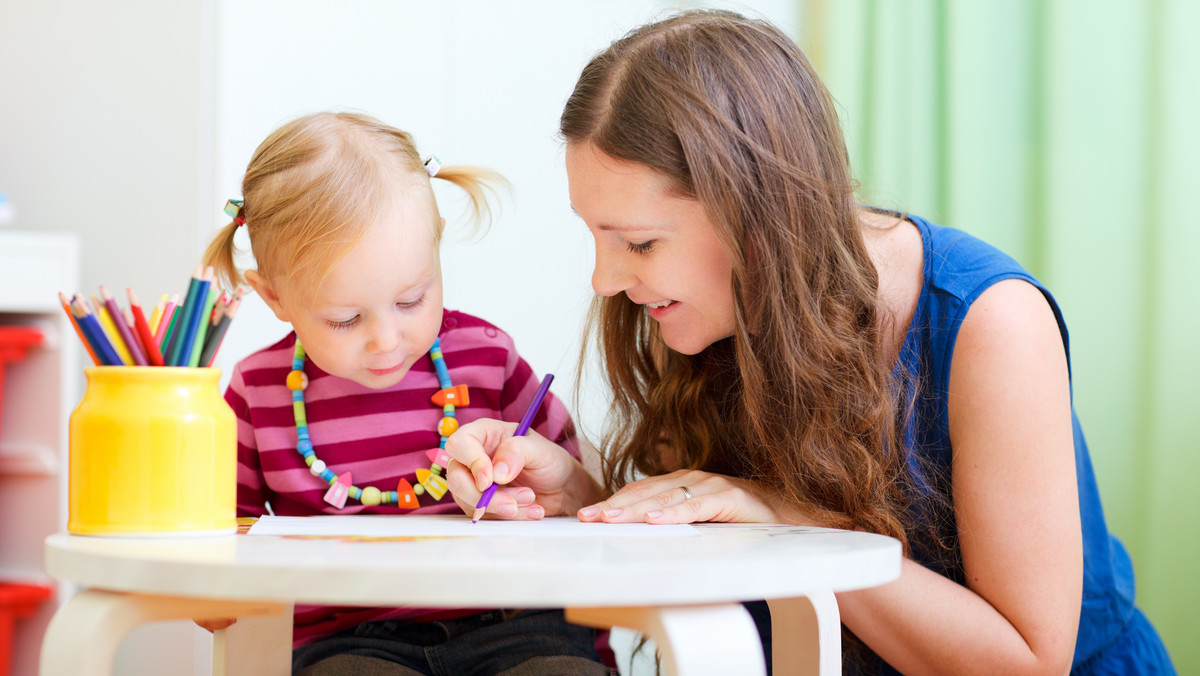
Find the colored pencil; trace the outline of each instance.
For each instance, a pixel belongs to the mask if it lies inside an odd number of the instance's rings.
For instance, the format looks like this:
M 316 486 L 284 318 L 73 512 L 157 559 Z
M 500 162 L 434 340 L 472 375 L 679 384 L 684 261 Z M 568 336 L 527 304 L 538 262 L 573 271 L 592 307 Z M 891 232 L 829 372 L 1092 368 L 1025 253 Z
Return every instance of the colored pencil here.
M 164 308 L 160 322 L 155 334 L 155 339 L 163 350 L 165 360 L 167 343 L 170 336 L 170 328 L 175 321 L 178 313 L 180 298 L 179 293 L 174 293 Z
M 554 378 L 554 374 L 547 374 L 541 382 L 530 404 L 526 410 L 513 435 L 514 437 L 525 436 Z M 482 493 L 472 517 L 472 523 L 477 522 L 484 514 L 496 490 L 497 485 L 494 481 Z
M 207 367 L 211 365 L 228 329 L 229 325 L 236 314 L 240 304 L 243 292 L 240 286 L 234 296 L 209 334 L 199 361 L 200 365 Z
M 130 301 L 130 310 L 133 315 L 135 331 L 146 354 L 147 361 L 154 366 L 163 366 L 164 362 L 159 347 L 154 341 L 149 325 L 146 320 L 141 306 L 132 288 L 126 288 Z
M 106 287 L 101 284 L 100 289 L 104 304 L 122 341 L 132 358 L 132 363 L 141 366 L 147 366 L 148 362 L 139 342 L 125 316 L 122 310 L 117 304 L 115 299 Z
M 105 365 L 119 366 L 124 364 L 119 354 L 108 339 L 96 315 L 92 313 L 84 299 L 77 294 L 71 304 L 81 328 L 92 342 L 97 354 Z
M 150 317 L 148 321 L 148 326 L 152 338 L 157 335 L 158 326 L 163 314 L 164 309 L 168 298 L 167 294 L 163 294 L 153 309 Z
M 70 303 L 62 292 L 59 292 L 59 299 L 64 311 L 68 317 L 77 335 L 91 358 L 96 365 L 102 365 L 102 362 L 91 343 L 85 336 L 77 320 L 70 307 Z
M 119 332 L 113 319 L 106 306 L 99 298 L 92 296 L 90 312 L 96 317 L 107 339 L 121 358 L 124 364 L 133 364 L 134 360 Z
M 166 364 L 172 366 L 181 365 L 180 358 L 191 317 L 196 311 L 195 306 L 207 292 L 207 286 L 202 294 L 200 289 L 203 272 L 203 265 L 199 263 L 189 282 L 189 287 L 184 300 L 183 309 L 173 323 L 168 340 L 170 348 L 164 350 Z
M 170 364 L 177 366 L 188 366 L 191 356 L 191 351 L 203 319 L 203 310 L 207 303 L 210 281 L 206 278 L 202 278 L 195 294 L 195 302 L 191 303 L 190 313 L 186 312 L 180 317 L 180 326 L 177 331 L 181 339 L 177 341 L 173 341 L 174 345 L 172 353 L 175 357 Z M 177 354 L 174 347 L 178 348 Z
M 212 324 L 212 317 L 214 310 L 214 306 L 221 292 L 216 283 L 211 266 L 206 271 L 206 280 L 211 284 L 206 302 L 201 312 L 201 319 L 186 366 L 198 367 L 206 336 Z

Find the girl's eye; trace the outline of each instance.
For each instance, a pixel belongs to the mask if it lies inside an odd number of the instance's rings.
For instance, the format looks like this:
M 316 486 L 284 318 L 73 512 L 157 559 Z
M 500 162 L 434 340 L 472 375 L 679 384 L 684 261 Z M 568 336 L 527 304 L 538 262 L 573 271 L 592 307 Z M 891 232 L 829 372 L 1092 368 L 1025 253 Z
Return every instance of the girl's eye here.
M 348 329 L 357 323 L 359 316 L 357 315 L 349 319 L 341 321 L 326 321 L 327 325 L 334 329 Z
M 398 301 L 397 306 L 401 308 L 406 310 L 418 308 L 423 304 L 425 300 L 425 296 L 423 294 L 422 296 L 413 301 L 399 302 Z
M 650 240 L 641 243 L 629 242 L 628 245 L 628 250 L 633 253 L 638 254 L 642 254 L 649 253 L 656 243 L 656 240 Z

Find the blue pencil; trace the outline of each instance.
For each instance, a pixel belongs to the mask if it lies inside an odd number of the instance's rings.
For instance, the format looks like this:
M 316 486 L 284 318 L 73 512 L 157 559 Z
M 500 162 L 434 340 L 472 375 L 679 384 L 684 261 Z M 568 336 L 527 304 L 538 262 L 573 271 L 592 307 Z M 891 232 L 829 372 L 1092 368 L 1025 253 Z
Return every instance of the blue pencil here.
M 184 339 L 185 329 L 191 316 L 194 311 L 194 307 L 200 296 L 199 289 L 203 272 L 203 265 L 198 265 L 190 281 L 182 309 L 180 310 L 176 324 L 172 329 L 168 348 L 164 352 L 166 357 L 165 364 L 171 366 L 178 365 Z
M 72 310 L 83 333 L 104 365 L 111 366 L 122 366 L 124 363 L 113 346 L 105 336 L 104 332 L 97 318 L 88 310 L 86 305 L 76 296 L 71 303 Z
M 192 352 L 201 324 L 209 293 L 210 281 L 206 278 L 201 280 L 197 288 L 195 301 L 192 306 L 190 314 L 182 315 L 181 320 L 187 318 L 186 330 L 183 335 L 183 339 L 180 344 L 180 353 L 172 365 L 177 366 L 189 366 Z

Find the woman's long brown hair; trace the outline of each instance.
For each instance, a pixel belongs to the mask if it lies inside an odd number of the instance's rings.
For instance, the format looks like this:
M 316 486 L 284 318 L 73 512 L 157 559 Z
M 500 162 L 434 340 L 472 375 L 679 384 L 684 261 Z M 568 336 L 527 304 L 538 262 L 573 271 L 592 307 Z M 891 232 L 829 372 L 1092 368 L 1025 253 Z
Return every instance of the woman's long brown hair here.
M 568 144 L 588 143 L 613 158 L 640 163 L 670 178 L 677 193 L 701 201 L 731 259 L 736 334 L 691 357 L 666 348 L 653 321 L 623 294 L 594 300 L 590 321 L 614 396 L 604 448 L 607 487 L 613 491 L 639 474 L 652 475 L 679 468 L 704 469 L 763 482 L 820 524 L 892 535 L 906 544 L 906 455 L 902 447 L 899 389 L 881 355 L 881 316 L 877 274 L 864 243 L 845 144 L 832 100 L 797 45 L 772 25 L 723 11 L 690 11 L 635 30 L 593 58 L 584 69 L 562 115 L 559 129 Z

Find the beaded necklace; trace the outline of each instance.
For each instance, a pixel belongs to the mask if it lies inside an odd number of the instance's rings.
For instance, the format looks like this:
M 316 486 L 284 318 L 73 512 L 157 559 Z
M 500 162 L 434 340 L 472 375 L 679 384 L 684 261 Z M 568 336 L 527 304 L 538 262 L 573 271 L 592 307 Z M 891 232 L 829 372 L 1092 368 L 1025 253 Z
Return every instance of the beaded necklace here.
M 359 487 L 353 484 L 351 472 L 347 471 L 339 475 L 330 470 L 317 456 L 308 429 L 304 396 L 309 380 L 304 370 L 305 352 L 297 337 L 294 350 L 292 368 L 286 379 L 287 387 L 291 390 L 297 434 L 296 449 L 312 473 L 330 485 L 323 500 L 341 510 L 349 497 L 367 506 L 394 504 L 401 509 L 412 509 L 420 506 L 417 496 L 426 494 L 439 502 L 449 488 L 441 473 L 448 463 L 449 457 L 444 450 L 447 439 L 458 427 L 454 405 L 470 405 L 466 385 L 453 386 L 440 348 L 440 338 L 435 340 L 429 352 L 441 389 L 430 398 L 433 403 L 443 407 L 444 416 L 436 427 L 441 438 L 439 447 L 424 452 L 431 462 L 430 468 L 416 470 L 417 485 L 413 485 L 406 479 L 401 478 L 395 491 L 385 491 L 373 486 Z

